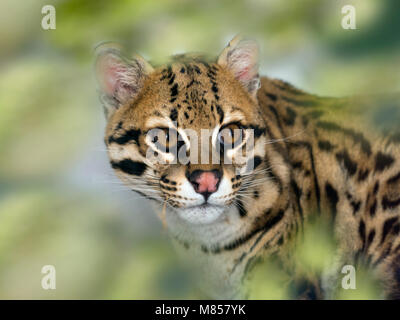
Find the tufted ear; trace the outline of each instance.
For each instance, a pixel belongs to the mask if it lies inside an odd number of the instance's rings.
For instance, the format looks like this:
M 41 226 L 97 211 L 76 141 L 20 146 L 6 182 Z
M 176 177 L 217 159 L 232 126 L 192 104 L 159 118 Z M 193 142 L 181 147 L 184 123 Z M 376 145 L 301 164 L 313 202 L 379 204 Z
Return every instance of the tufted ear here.
M 237 36 L 230 41 L 227 47 L 223 50 L 218 59 L 218 64 L 225 66 L 233 73 L 237 80 L 241 82 L 251 95 L 255 96 L 260 86 L 260 81 L 258 71 L 259 66 L 258 63 L 259 49 L 256 41 L 244 39 L 241 36 Z
M 128 101 L 136 97 L 143 85 L 146 76 L 152 72 L 153 68 L 143 58 L 138 55 L 131 59 L 126 58 L 117 47 L 113 47 L 108 45 L 102 45 L 96 49 L 97 58 L 95 63 L 96 75 L 99 84 L 100 94 L 100 98 L 104 106 L 106 116 L 108 117 L 113 114 L 115 110 Z

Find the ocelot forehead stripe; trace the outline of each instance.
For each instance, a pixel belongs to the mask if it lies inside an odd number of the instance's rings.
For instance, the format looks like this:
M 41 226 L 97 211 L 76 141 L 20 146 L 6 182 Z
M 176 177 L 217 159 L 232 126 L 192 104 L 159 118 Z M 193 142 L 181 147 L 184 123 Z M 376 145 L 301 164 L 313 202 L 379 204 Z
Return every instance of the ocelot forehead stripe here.
M 207 119 L 210 126 L 212 125 L 211 117 L 221 124 L 226 117 L 225 106 L 220 105 L 218 101 L 219 99 L 217 83 L 217 75 L 218 67 L 214 64 L 209 64 L 200 58 L 183 55 L 174 56 L 172 64 L 161 71 L 162 75 L 160 79 L 170 88 L 169 102 L 171 105 L 167 108 L 171 110 L 169 116 L 172 121 L 178 122 L 182 120 L 186 125 L 192 125 L 195 119 L 200 115 L 204 119 L 203 123 L 205 124 Z M 208 112 L 202 112 L 201 108 L 206 106 L 211 107 L 211 114 Z M 214 99 L 205 98 L 209 92 L 214 95 Z M 210 81 L 210 88 L 206 84 L 206 80 Z M 180 101 L 176 103 L 179 97 Z

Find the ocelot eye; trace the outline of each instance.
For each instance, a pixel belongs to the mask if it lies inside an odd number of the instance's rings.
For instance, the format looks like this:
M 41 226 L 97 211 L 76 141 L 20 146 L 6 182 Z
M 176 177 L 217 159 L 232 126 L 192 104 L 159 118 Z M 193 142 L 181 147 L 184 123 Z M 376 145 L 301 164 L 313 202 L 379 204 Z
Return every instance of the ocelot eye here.
M 234 123 L 235 124 L 229 124 L 222 127 L 219 132 L 217 138 L 220 145 L 225 149 L 231 149 L 236 147 L 242 143 L 243 142 L 244 134 L 244 130 L 238 124 Z
M 157 148 L 164 152 L 170 152 L 170 150 L 180 145 L 178 137 L 178 133 L 176 130 L 169 128 L 154 128 L 156 129 L 152 129 L 147 133 L 150 137 L 150 141 L 155 144 Z

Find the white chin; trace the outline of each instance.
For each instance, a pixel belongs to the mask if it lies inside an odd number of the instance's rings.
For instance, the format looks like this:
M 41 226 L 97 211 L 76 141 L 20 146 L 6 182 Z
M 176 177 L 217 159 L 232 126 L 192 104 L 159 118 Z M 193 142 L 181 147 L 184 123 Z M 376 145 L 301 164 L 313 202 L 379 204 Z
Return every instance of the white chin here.
M 180 218 L 190 223 L 195 224 L 209 224 L 215 222 L 219 218 L 220 218 L 225 209 L 223 206 L 217 206 L 207 204 L 209 205 L 203 205 L 186 208 L 180 208 L 176 210 Z

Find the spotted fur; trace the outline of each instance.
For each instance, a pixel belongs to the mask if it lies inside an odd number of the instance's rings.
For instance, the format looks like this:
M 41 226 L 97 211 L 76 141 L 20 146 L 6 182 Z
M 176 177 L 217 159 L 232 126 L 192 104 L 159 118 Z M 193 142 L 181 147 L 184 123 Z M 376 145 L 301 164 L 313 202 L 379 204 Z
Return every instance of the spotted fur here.
M 139 57 L 131 60 L 122 57 L 115 49 L 102 51 L 98 60 L 100 79 L 112 78 L 111 87 L 100 81 L 108 116 L 105 142 L 107 146 L 112 167 L 120 178 L 132 189 L 158 204 L 167 203 L 167 226 L 179 251 L 196 265 L 203 274 L 203 283 L 211 296 L 219 298 L 241 297 L 240 284 L 256 261 L 272 255 L 287 263 L 308 222 L 316 217 L 328 217 L 339 243 L 339 264 L 356 263 L 361 256 L 380 276 L 386 298 L 400 298 L 400 126 L 400 98 L 396 95 L 349 98 L 325 98 L 306 93 L 283 81 L 267 78 L 259 78 L 257 72 L 257 49 L 253 42 L 234 39 L 215 62 L 196 55 L 177 55 L 166 65 L 151 67 Z M 217 130 L 231 122 L 239 123 L 242 128 L 252 130 L 255 142 L 254 153 L 245 160 L 254 162 L 254 171 L 241 175 L 236 173 L 235 168 L 245 166 L 233 157 L 233 164 L 173 164 L 155 165 L 145 156 L 150 144 L 145 135 L 151 129 L 157 127 L 172 127 L 184 136 L 181 130 L 189 128 L 200 134 L 201 129 Z M 210 204 L 206 205 L 188 182 L 188 175 L 195 170 L 215 170 L 222 170 L 223 176 L 218 189 L 210 198 Z M 307 298 L 324 298 L 327 289 L 320 279 L 296 280 L 296 292 Z M 205 148 L 199 145 L 198 152 Z

